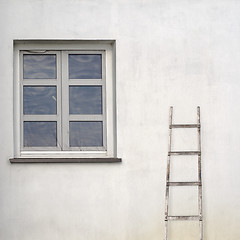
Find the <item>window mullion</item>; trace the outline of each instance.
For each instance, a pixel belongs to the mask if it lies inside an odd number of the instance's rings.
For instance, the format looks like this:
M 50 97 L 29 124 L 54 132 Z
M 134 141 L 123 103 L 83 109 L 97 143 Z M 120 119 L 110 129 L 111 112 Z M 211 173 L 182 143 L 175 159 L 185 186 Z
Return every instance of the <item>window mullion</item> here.
M 57 146 L 61 151 L 62 149 L 62 144 L 63 146 L 62 139 L 62 130 L 61 132 L 62 126 L 62 121 L 61 117 L 62 113 L 62 105 L 61 98 L 62 92 L 61 87 L 62 89 L 61 82 L 61 78 L 62 80 L 61 74 L 62 76 L 61 63 L 61 53 L 59 50 L 57 53 L 57 88 Z
M 62 63 L 62 80 L 61 78 L 62 84 L 62 99 L 61 97 L 62 105 L 62 136 L 63 150 L 65 150 L 69 149 L 69 90 L 68 71 L 68 54 L 66 51 L 62 51 L 62 59 L 61 57 Z

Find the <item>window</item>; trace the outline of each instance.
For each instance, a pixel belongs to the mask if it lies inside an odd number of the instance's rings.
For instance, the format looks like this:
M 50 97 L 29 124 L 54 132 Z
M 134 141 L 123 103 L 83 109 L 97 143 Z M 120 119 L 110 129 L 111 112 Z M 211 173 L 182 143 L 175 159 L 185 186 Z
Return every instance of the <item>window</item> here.
M 16 41 L 15 44 L 15 113 L 16 117 L 15 142 L 15 157 L 91 157 L 116 157 L 116 148 L 115 143 L 116 139 L 115 120 L 115 78 L 113 41 Z

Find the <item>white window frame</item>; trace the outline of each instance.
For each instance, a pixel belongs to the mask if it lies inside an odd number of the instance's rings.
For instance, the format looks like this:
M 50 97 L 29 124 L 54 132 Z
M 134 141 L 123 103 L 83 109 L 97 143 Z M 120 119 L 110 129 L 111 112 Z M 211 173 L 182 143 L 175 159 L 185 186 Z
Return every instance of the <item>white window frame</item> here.
M 51 40 L 46 41 L 34 40 L 16 40 L 14 43 L 14 124 L 14 157 L 17 158 L 102 158 L 111 158 L 116 157 L 116 125 L 115 121 L 116 117 L 115 74 L 115 42 L 110 40 L 67 40 L 63 41 Z M 47 82 L 46 80 L 40 80 L 40 84 L 30 80 L 24 80 L 24 86 L 29 85 L 48 85 L 52 86 L 54 81 L 57 88 L 57 103 L 58 115 L 41 115 L 41 119 L 43 118 L 51 120 L 58 121 L 57 133 L 59 137 L 63 139 L 63 145 L 55 148 L 28 148 L 23 147 L 23 121 L 28 120 L 39 121 L 39 117 L 34 115 L 29 117 L 23 116 L 23 101 L 22 92 L 23 87 L 21 54 L 36 53 L 44 54 L 44 50 L 48 52 L 45 54 L 57 54 L 57 79 L 53 79 Z M 103 108 L 102 117 L 93 115 L 83 116 L 66 114 L 69 105 L 68 94 L 70 85 L 95 85 L 102 85 L 102 96 Z M 103 70 L 102 77 L 103 81 L 99 80 L 88 81 L 84 80 L 75 80 L 66 81 L 62 80 L 62 86 L 56 83 L 62 77 L 68 79 L 67 71 L 68 67 L 67 54 L 82 53 L 89 53 L 102 54 L 102 62 Z M 71 120 L 75 121 L 84 120 L 88 121 L 95 120 L 103 121 L 103 147 L 97 148 L 85 147 L 79 148 L 67 147 L 69 138 L 64 131 L 60 130 L 64 127 L 67 129 Z M 59 101 L 62 101 L 62 109 L 59 108 Z M 59 110 L 63 111 L 60 114 Z M 61 92 L 59 91 L 61 87 Z

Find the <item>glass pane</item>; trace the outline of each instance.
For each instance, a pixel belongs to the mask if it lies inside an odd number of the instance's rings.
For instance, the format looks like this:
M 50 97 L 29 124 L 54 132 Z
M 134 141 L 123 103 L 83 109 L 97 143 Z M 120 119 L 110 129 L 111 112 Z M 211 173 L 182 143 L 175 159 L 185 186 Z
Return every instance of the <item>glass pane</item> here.
M 102 58 L 101 54 L 70 54 L 69 57 L 69 78 L 72 79 L 101 79 L 102 77 Z
M 26 54 L 24 55 L 23 56 L 23 78 L 26 79 L 56 79 L 56 55 L 52 54 Z
M 24 122 L 24 146 L 27 147 L 48 147 L 57 146 L 57 122 L 36 122 L 31 121 L 27 122 Z
M 56 114 L 57 108 L 57 104 L 56 87 L 50 86 L 45 87 L 35 86 L 25 86 L 23 89 L 23 113 L 26 114 Z
M 70 133 L 70 138 L 69 143 L 70 141 L 70 147 L 84 147 L 99 146 L 103 146 L 103 127 L 102 122 L 86 122 L 82 121 L 80 122 L 70 122 L 70 127 L 69 125 Z
M 100 86 L 70 86 L 69 91 L 69 113 L 72 114 L 102 114 L 102 87 Z

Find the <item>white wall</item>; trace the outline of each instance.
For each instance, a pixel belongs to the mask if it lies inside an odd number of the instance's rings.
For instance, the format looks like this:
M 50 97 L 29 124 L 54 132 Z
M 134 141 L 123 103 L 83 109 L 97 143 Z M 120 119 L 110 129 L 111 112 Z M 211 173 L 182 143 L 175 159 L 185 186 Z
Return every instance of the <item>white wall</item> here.
M 1 29 L 0 48 L 0 79 L 1 83 L 0 106 L 1 111 L 0 120 L 0 240 L 77 240 L 158 240 L 164 237 L 164 204 L 168 130 L 168 113 L 170 104 L 174 106 L 174 121 L 179 122 L 194 122 L 196 118 L 196 107 L 201 105 L 202 137 L 204 237 L 210 240 L 240 239 L 239 223 L 240 219 L 240 147 L 239 108 L 240 86 L 240 1 L 234 0 L 140 0 L 77 0 L 20 0 L 0 0 L 0 25 Z M 13 154 L 13 39 L 116 39 L 117 85 L 117 104 L 118 156 L 124 161 L 120 164 L 10 164 L 9 159 Z M 197 227 L 186 223 L 182 227 L 178 225 L 170 229 L 172 236 L 186 234 L 184 240 L 197 239 Z M 175 211 L 192 210 L 192 206 L 181 204 Z M 187 166 L 183 159 L 181 165 L 184 170 Z M 194 200 L 194 196 L 188 196 L 186 200 Z M 180 193 L 180 197 L 187 196 Z M 179 139 L 184 139 L 182 134 Z

